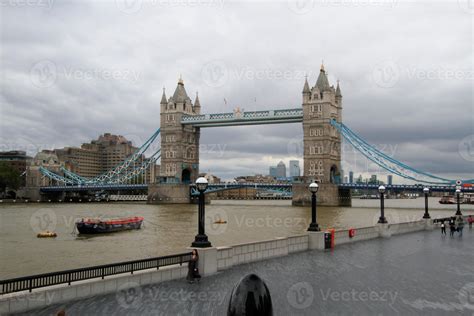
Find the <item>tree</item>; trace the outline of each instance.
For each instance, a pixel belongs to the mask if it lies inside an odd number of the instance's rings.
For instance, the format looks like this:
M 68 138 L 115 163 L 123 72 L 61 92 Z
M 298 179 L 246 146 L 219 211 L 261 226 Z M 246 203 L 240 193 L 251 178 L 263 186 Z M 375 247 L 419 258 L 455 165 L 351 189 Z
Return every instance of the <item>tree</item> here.
M 21 176 L 19 172 L 15 169 L 11 167 L 8 163 L 4 162 L 0 162 L 0 192 L 5 192 L 6 188 L 8 188 L 12 190 L 17 190 L 20 186 L 21 180 Z

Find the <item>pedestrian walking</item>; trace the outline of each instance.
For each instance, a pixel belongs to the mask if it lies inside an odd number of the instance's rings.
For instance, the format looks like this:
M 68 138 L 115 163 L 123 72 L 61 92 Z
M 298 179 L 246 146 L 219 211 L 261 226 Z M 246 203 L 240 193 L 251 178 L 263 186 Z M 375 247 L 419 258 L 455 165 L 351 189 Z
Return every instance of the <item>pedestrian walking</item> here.
M 441 226 L 441 233 L 442 235 L 446 235 L 446 226 L 444 222 L 445 221 L 442 221 Z
M 459 237 L 462 237 L 463 234 L 464 220 L 462 215 L 459 215 L 457 219 L 457 230 L 459 233 Z
M 454 221 L 450 221 L 450 236 L 453 237 L 454 235 L 455 230 L 456 230 Z
M 189 283 L 194 283 L 195 278 L 199 281 L 201 277 L 199 273 L 198 266 L 199 257 L 198 253 L 196 249 L 193 249 L 191 256 L 191 258 L 188 264 L 188 271 L 187 278 L 186 278 Z
M 472 225 L 474 221 L 474 217 L 473 219 L 472 215 L 469 215 L 468 219 L 469 229 L 472 229 Z

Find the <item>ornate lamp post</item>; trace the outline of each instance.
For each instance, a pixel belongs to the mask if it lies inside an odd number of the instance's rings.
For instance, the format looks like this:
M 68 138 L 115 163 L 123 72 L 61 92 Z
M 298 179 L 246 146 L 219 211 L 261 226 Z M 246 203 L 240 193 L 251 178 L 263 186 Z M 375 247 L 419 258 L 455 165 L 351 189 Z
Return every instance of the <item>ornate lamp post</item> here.
M 318 190 L 319 187 L 317 183 L 313 182 L 309 185 L 309 190 L 312 194 L 312 222 L 311 222 L 307 231 L 320 231 L 319 225 L 317 224 L 316 215 L 316 194 Z
M 208 237 L 205 233 L 205 198 L 204 193 L 208 186 L 208 181 L 203 177 L 201 177 L 196 180 L 196 187 L 199 192 L 198 215 L 198 233 L 195 237 L 195 241 L 192 243 L 192 247 L 196 247 L 201 248 L 211 247 L 211 243 L 208 241 Z
M 386 188 L 382 185 L 380 186 L 379 186 L 378 190 L 380 194 L 381 211 L 381 215 L 379 218 L 378 223 L 379 223 L 383 224 L 388 223 L 384 215 L 384 195 Z
M 460 189 L 456 189 L 457 203 L 457 211 L 455 215 L 462 215 L 460 208 L 460 201 L 461 195 L 461 191 Z
M 425 198 L 425 212 L 423 216 L 424 219 L 430 219 L 430 216 L 428 212 L 428 200 L 429 188 L 425 187 L 423 190 L 423 191 Z

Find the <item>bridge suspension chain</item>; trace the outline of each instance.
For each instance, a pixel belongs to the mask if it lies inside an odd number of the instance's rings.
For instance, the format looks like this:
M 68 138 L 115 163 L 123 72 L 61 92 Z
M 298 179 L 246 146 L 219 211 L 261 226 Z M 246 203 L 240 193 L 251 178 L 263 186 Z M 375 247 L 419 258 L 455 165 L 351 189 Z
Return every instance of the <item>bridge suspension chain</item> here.
M 366 157 L 370 160 L 386 170 L 407 179 L 430 184 L 452 184 L 456 181 L 433 175 L 429 173 L 418 170 L 403 163 L 385 154 L 366 142 L 365 140 L 355 133 L 342 123 L 339 123 L 334 120 L 331 120 L 331 125 L 335 127 L 347 141 Z

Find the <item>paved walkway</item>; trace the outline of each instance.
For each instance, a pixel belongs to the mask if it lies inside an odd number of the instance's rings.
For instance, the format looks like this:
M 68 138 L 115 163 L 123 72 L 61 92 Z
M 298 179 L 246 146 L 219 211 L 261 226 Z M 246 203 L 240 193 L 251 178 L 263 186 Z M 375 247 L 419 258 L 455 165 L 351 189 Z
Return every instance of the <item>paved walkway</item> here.
M 378 239 L 339 246 L 334 252 L 304 252 L 284 257 L 238 266 L 204 279 L 198 284 L 188 284 L 183 280 L 171 281 L 115 293 L 33 311 L 31 315 L 53 315 L 63 307 L 68 315 L 225 315 L 230 293 L 234 285 L 246 274 L 255 273 L 265 280 L 271 292 L 275 315 L 422 315 L 474 315 L 474 229 L 465 228 L 463 237 L 441 237 L 439 230 L 394 236 L 390 239 Z

